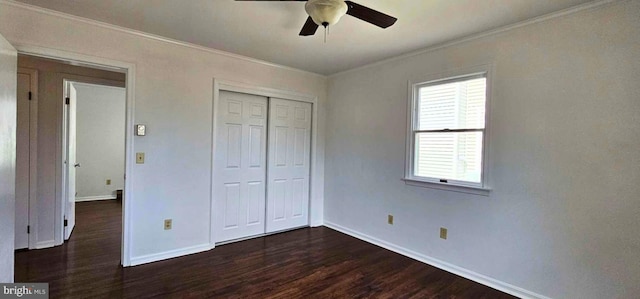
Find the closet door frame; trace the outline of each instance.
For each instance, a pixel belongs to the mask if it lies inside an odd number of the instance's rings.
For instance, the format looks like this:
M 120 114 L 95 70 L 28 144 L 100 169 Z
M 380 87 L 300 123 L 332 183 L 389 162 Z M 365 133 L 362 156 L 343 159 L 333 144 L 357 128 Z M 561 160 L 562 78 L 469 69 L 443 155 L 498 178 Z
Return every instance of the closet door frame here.
M 210 186 L 210 247 L 214 249 L 216 240 L 214 226 L 215 222 L 215 212 L 213 183 L 214 157 L 216 149 L 216 129 L 217 131 L 216 123 L 221 90 L 226 91 L 250 94 L 272 98 L 276 98 L 302 102 L 311 103 L 312 107 L 311 142 L 310 175 L 309 186 L 309 200 L 308 211 L 309 221 L 308 225 L 313 227 L 312 219 L 314 218 L 313 203 L 318 200 L 314 187 L 318 183 L 318 178 L 314 173 L 317 168 L 317 140 L 318 120 L 317 97 L 297 92 L 257 86 L 245 83 L 223 80 L 214 78 L 213 83 L 212 128 L 211 132 L 212 136 L 211 155 L 211 176 L 212 180 Z

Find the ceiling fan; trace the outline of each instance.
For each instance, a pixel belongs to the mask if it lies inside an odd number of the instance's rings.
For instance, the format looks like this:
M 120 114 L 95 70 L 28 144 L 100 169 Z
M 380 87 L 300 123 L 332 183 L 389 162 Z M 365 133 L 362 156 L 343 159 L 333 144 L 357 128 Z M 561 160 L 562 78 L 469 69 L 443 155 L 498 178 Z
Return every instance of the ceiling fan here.
M 299 34 L 301 36 L 310 36 L 315 34 L 319 26 L 327 27 L 333 25 L 339 21 L 341 17 L 347 14 L 354 17 L 382 28 L 387 28 L 394 24 L 398 19 L 388 15 L 372 9 L 350 1 L 336 0 L 235 0 L 238 1 L 291 1 L 306 2 L 305 9 L 309 16 Z

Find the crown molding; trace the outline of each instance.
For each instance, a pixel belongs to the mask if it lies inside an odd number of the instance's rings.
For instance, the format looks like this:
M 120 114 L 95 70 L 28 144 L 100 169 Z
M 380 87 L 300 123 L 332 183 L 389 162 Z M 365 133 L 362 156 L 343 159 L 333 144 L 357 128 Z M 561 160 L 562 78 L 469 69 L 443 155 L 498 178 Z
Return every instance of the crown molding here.
M 477 33 L 471 35 L 448 41 L 415 51 L 385 59 L 343 71 L 328 75 L 329 79 L 346 74 L 392 62 L 401 60 L 449 47 L 487 37 L 496 35 L 523 27 L 536 24 L 561 17 L 592 9 L 600 8 L 615 2 L 621 2 L 629 0 L 596 0 L 571 7 L 544 15 L 494 29 Z
M 185 47 L 201 51 L 224 56 L 266 66 L 303 73 L 326 79 L 327 76 L 309 71 L 291 67 L 241 55 L 220 50 L 178 40 L 144 32 L 91 19 L 65 13 L 41 7 L 12 0 L 0 0 L 0 4 L 6 5 L 27 10 L 38 13 L 91 25 L 132 35 L 158 41 Z

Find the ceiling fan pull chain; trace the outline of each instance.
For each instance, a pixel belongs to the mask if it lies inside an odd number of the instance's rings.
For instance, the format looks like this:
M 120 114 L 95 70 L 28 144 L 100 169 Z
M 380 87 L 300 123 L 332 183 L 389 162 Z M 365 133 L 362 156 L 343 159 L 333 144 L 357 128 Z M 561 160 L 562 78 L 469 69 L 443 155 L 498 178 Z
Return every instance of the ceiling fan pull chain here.
M 326 45 L 327 37 L 327 27 L 324 27 L 325 31 L 324 29 L 324 42 Z

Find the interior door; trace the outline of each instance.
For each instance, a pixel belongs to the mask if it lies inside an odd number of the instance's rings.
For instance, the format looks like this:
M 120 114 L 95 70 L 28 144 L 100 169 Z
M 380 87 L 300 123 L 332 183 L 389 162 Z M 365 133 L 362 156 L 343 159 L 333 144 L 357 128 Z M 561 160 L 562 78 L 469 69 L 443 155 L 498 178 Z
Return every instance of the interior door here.
M 16 194 L 15 209 L 15 248 L 20 249 L 29 248 L 29 236 L 28 232 L 29 218 L 30 175 L 30 102 L 31 74 L 18 71 L 17 96 L 17 121 L 16 144 L 16 169 L 15 190 Z
M 68 240 L 75 226 L 75 207 L 76 185 L 76 168 L 80 167 L 80 163 L 76 160 L 76 106 L 77 102 L 76 97 L 76 90 L 70 82 L 67 87 L 68 91 L 67 117 L 67 165 L 67 187 L 65 209 L 65 218 L 66 224 L 64 228 L 64 239 Z
M 308 225 L 309 219 L 308 215 L 309 199 L 311 120 L 311 104 L 302 102 L 271 98 L 269 105 L 268 185 L 266 231 L 274 232 Z
M 224 91 L 220 91 L 215 123 L 216 127 L 216 148 L 214 156 L 213 191 L 215 215 L 214 232 L 216 242 L 220 242 L 243 238 L 264 233 L 265 229 L 264 219 L 265 215 L 266 173 L 267 108 L 267 98 L 258 96 Z

